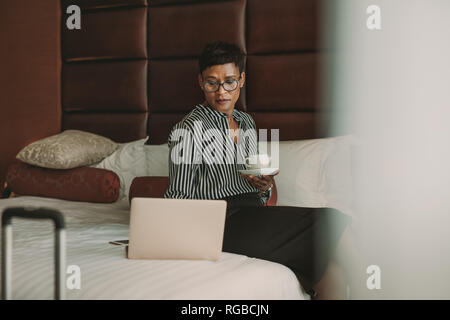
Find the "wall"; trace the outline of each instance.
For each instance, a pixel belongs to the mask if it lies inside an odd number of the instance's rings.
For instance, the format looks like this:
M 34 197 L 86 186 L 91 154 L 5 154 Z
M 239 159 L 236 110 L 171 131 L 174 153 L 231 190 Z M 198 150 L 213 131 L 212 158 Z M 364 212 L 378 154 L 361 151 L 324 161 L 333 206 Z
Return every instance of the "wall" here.
M 334 14 L 338 23 L 333 29 L 337 52 L 333 85 L 333 107 L 340 115 L 340 120 L 335 122 L 333 130 L 339 132 L 343 128 L 352 130 L 360 142 L 355 181 L 359 187 L 357 202 L 358 221 L 354 226 L 359 237 L 357 243 L 364 260 L 363 266 L 360 270 L 365 273 L 368 266 L 377 266 L 379 271 L 368 271 L 365 280 L 371 275 L 379 278 L 380 287 L 369 289 L 365 281 L 361 281 L 361 289 L 354 299 L 450 299 L 450 169 L 450 93 L 449 89 L 450 67 L 450 2 L 446 0 L 376 0 L 381 12 L 381 30 L 369 30 L 366 26 L 366 8 L 375 3 L 370 0 L 339 0 Z
M 60 82 L 60 12 L 58 0 L 33 1 L 25 0 L 0 0 L 0 173 L 1 191 L 7 166 L 12 160 L 20 149 L 31 142 L 60 131 L 61 123 Z

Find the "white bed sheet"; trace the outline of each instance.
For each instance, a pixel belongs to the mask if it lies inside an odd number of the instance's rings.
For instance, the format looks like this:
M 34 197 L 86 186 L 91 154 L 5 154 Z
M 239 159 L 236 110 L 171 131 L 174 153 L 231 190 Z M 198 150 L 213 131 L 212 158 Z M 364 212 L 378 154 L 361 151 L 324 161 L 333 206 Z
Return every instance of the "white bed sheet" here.
M 66 299 L 199 299 L 203 300 L 216 299 L 240 299 L 244 300 L 253 299 L 309 299 L 308 295 L 304 292 L 293 272 L 288 268 L 280 264 L 236 254 L 223 252 L 220 261 L 154 260 L 126 260 L 124 247 L 111 245 L 108 241 L 128 238 L 129 206 L 127 202 L 118 202 L 111 204 L 100 204 L 68 201 L 48 198 L 23 196 L 15 198 L 0 200 L 0 212 L 10 206 L 36 206 L 59 209 L 65 216 L 67 239 L 67 265 L 78 265 L 81 270 L 81 289 L 66 290 Z M 13 299 L 53 299 L 53 245 L 54 233 L 52 221 L 27 220 L 16 218 L 13 221 Z

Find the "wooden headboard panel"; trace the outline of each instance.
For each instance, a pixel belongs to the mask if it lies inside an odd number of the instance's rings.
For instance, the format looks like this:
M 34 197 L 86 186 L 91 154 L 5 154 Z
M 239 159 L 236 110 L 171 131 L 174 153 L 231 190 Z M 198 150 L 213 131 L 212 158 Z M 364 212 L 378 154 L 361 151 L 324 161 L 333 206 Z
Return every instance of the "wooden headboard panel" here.
M 237 43 L 246 55 L 247 80 L 238 103 L 238 108 L 250 113 L 254 118 L 259 128 L 280 128 L 280 140 L 304 139 L 322 136 L 317 127 L 320 113 L 318 103 L 319 46 L 318 35 L 319 0 L 239 0 L 217 1 L 160 0 L 62 0 L 62 78 L 62 129 L 80 129 L 107 136 L 118 142 L 126 142 L 149 136 L 152 144 L 166 143 L 170 128 L 197 104 L 203 101 L 202 93 L 197 83 L 197 57 L 207 42 L 219 40 Z M 72 4 L 80 5 L 82 11 L 81 30 L 68 30 L 65 25 L 66 7 Z

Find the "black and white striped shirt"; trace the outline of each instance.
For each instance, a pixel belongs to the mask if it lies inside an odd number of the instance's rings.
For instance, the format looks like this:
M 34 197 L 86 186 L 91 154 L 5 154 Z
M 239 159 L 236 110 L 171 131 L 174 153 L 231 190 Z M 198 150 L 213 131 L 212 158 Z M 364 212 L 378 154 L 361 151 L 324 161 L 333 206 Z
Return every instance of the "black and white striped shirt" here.
M 256 126 L 252 117 L 247 113 L 234 109 L 232 115 L 239 125 L 239 138 L 236 144 L 229 134 L 229 126 L 227 115 L 207 106 L 199 104 L 187 115 L 173 127 L 168 139 L 169 151 L 169 171 L 170 185 L 164 195 L 165 198 L 192 199 L 219 199 L 245 193 L 256 192 L 260 191 L 239 175 L 238 170 L 245 169 L 245 157 L 258 153 Z M 265 204 L 271 195 L 270 190 L 261 196 L 261 201 Z

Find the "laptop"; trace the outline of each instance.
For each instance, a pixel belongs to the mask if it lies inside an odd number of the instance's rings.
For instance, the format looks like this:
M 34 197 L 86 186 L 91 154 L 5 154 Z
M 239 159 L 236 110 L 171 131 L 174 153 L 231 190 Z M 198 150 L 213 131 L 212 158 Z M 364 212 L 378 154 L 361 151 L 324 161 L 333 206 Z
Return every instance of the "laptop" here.
M 170 259 L 193 260 L 210 260 L 215 261 L 219 259 L 222 251 L 227 202 L 223 200 L 202 200 L 134 197 L 131 202 L 128 259 Z

